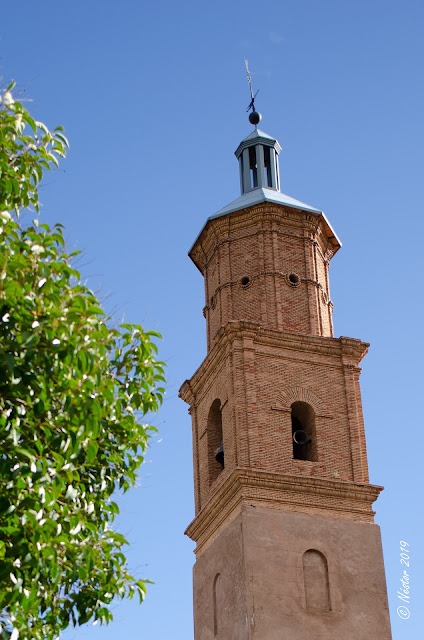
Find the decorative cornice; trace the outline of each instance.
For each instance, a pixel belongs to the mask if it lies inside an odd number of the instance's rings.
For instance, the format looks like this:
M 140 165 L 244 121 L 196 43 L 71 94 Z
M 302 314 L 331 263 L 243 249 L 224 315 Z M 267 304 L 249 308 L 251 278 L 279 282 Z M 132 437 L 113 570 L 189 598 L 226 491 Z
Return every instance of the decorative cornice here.
M 296 232 L 302 229 L 310 232 L 316 236 L 315 242 L 322 245 L 321 250 L 329 261 L 340 247 L 339 243 L 322 214 L 289 207 L 282 204 L 263 202 L 262 203 L 212 219 L 208 220 L 199 235 L 189 252 L 190 257 L 202 274 L 218 245 L 231 241 L 230 232 L 251 229 L 251 234 L 261 233 L 265 231 L 271 231 L 278 234 L 296 236 Z M 284 224 L 292 229 L 291 233 L 280 227 Z M 302 240 L 309 240 L 311 239 L 301 235 Z
M 353 364 L 359 364 L 359 363 L 367 353 L 370 345 L 361 341 L 351 338 L 342 336 L 338 339 L 342 346 L 342 351 L 344 358 L 349 357 L 358 361 Z
M 195 397 L 189 380 L 185 380 L 183 384 L 181 386 L 179 390 L 179 397 L 185 402 L 190 405 L 194 405 Z
M 201 387 L 204 388 L 207 378 L 215 372 L 218 365 L 225 357 L 229 349 L 246 348 L 246 341 L 250 341 L 251 345 L 256 349 L 260 347 L 271 347 L 299 353 L 311 355 L 319 354 L 328 356 L 329 364 L 343 366 L 352 365 L 356 368 L 367 352 L 369 345 L 357 339 L 343 337 L 339 338 L 322 337 L 264 328 L 260 325 L 249 321 L 230 321 L 220 328 L 215 335 L 215 344 L 190 380 L 185 382 L 180 389 L 180 397 L 190 404 L 195 403 Z
M 327 479 L 268 472 L 244 468 L 236 468 L 227 478 L 198 514 L 188 527 L 185 533 L 197 543 L 196 552 L 197 554 L 201 549 L 226 521 L 232 517 L 234 511 L 244 504 L 259 504 L 274 509 L 318 513 L 373 523 L 374 512 L 371 506 L 382 490 L 381 486 Z

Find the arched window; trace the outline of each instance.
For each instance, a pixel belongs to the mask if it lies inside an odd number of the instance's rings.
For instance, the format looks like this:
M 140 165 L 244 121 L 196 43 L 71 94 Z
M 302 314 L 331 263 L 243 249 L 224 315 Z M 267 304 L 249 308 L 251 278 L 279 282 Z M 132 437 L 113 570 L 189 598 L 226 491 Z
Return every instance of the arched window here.
M 292 435 L 293 445 L 293 458 L 299 460 L 318 461 L 318 456 L 315 429 L 315 414 L 313 408 L 308 404 L 301 401 L 296 401 L 291 406 Z
M 220 610 L 222 603 L 222 595 L 220 587 L 221 576 L 218 572 L 215 577 L 213 583 L 213 599 L 214 633 L 214 637 L 218 636 L 219 626 L 219 616 L 222 612 Z
M 328 566 L 326 558 L 320 551 L 310 549 L 305 552 L 303 556 L 303 573 L 306 604 L 306 608 L 313 611 L 331 611 L 330 596 Z
M 216 399 L 212 404 L 208 414 L 207 431 L 208 455 L 209 486 L 211 485 L 224 468 L 224 449 L 222 425 L 221 403 L 219 399 Z

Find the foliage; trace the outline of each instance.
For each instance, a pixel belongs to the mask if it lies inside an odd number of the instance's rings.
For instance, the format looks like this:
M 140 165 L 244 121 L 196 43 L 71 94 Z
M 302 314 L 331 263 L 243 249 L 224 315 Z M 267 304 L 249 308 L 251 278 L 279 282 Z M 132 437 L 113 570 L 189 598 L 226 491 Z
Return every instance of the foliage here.
M 68 143 L 62 127 L 58 127 L 52 132 L 41 122 L 35 121 L 21 104 L 14 101 L 11 92 L 15 84 L 12 83 L 0 98 L 0 205 L 3 210 L 9 211 L 13 209 L 18 213 L 20 209 L 31 205 L 39 212 L 38 185 L 43 175 L 43 171 L 54 166 L 59 167 L 58 156 L 64 157 Z
M 111 326 L 94 294 L 79 282 L 79 276 L 65 250 L 61 225 L 50 228 L 36 220 L 25 228 L 18 218 L 19 210 L 30 205 L 38 210 L 38 184 L 44 171 L 57 164 L 58 156 L 64 155 L 68 143 L 60 128 L 51 133 L 43 124 L 34 121 L 21 103 L 14 102 L 8 87 L 0 107 L 0 511 L 0 638 L 53 640 L 69 623 L 82 624 L 92 619 L 107 622 L 113 617 L 108 607 L 113 598 L 145 594 L 145 583 L 130 576 L 122 549 L 127 540 L 110 527 L 119 509 L 112 497 L 117 488 L 125 490 L 134 484 L 136 471 L 142 461 L 151 428 L 139 422 L 150 411 L 156 411 L 162 400 L 163 369 L 153 340 L 156 334 L 136 325 Z

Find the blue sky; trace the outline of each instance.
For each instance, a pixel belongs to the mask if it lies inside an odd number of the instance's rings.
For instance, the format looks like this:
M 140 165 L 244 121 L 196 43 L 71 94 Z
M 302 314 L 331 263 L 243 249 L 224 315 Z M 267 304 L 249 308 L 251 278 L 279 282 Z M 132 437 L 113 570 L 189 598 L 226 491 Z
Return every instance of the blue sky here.
M 233 152 L 251 129 L 245 111 L 249 101 L 243 58 L 248 58 L 264 131 L 277 137 L 283 148 L 280 157 L 282 191 L 324 211 L 344 244 L 330 270 L 336 334 L 360 338 L 372 344 L 363 364 L 362 387 L 371 481 L 386 486 L 375 507 L 382 535 L 394 640 L 421 640 L 424 621 L 418 603 L 424 599 L 422 480 L 422 281 L 422 188 L 424 133 L 423 49 L 424 7 L 421 1 L 270 1 L 262 5 L 252 0 L 208 3 L 159 1 L 152 3 L 129 1 L 20 2 L 3 4 L 0 26 L 0 70 L 4 83 L 13 78 L 34 116 L 51 126 L 64 125 L 72 146 L 67 160 L 42 183 L 43 221 L 65 223 L 68 247 L 84 249 L 79 264 L 82 274 L 114 315 L 162 332 L 161 357 L 168 362 L 167 398 L 155 422 L 161 433 L 155 437 L 136 489 L 121 499 L 120 527 L 132 542 L 128 557 L 133 570 L 155 581 L 143 606 L 122 602 L 113 606 L 115 622 L 107 628 L 85 627 L 64 633 L 64 640 L 126 639 L 187 640 L 193 637 L 191 578 L 193 544 L 182 534 L 193 516 L 193 503 L 190 419 L 177 391 L 182 382 L 191 376 L 206 354 L 203 280 L 186 253 L 207 218 L 239 195 L 238 167 Z M 396 592 L 400 584 L 399 539 L 408 541 L 411 551 L 411 619 L 398 618 Z

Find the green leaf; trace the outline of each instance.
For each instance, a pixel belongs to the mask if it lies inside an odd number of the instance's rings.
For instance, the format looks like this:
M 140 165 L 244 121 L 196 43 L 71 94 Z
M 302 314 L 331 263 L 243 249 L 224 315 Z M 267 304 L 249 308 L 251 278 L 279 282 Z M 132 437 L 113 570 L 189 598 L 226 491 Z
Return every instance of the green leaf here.
M 86 463 L 88 463 L 89 464 L 93 462 L 96 457 L 99 446 L 97 442 L 90 442 L 90 443 L 87 447 Z
M 6 362 L 7 368 L 10 373 L 13 373 L 15 365 L 15 358 L 12 354 L 8 353 L 5 353 L 4 356 Z

